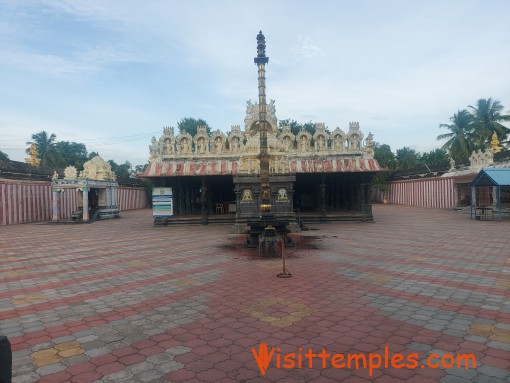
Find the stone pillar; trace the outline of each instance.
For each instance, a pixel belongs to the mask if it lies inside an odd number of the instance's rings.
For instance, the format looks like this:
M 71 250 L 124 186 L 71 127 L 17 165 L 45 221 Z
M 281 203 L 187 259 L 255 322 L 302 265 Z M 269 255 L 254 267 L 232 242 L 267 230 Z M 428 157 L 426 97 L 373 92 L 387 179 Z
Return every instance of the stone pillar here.
M 361 183 L 360 187 L 360 191 L 361 201 L 360 206 L 362 221 L 366 221 L 365 202 L 366 197 L 365 193 L 366 193 L 365 185 Z
M 60 218 L 60 206 L 59 204 L 60 194 L 57 188 L 52 188 L 53 197 L 52 204 L 52 221 L 54 222 L 58 222 Z
M 112 208 L 118 208 L 117 203 L 117 196 L 118 188 L 116 187 L 112 187 L 111 190 L 111 198 Z
M 334 191 L 334 208 L 337 210 L 341 208 L 341 198 L 340 183 L 338 177 L 338 175 L 337 174 L 335 178 Z
M 207 198 L 207 190 L 206 181 L 205 177 L 201 177 L 201 190 L 200 188 L 201 195 L 201 223 L 204 225 L 208 224 L 208 220 L 207 203 L 206 204 Z
M 190 214 L 192 213 L 191 198 L 192 200 L 191 190 L 191 186 L 192 188 L 191 182 L 187 181 L 185 185 L 185 204 L 186 214 Z
M 191 188 L 190 192 L 191 194 L 190 200 L 191 198 L 191 210 L 192 214 L 195 214 L 196 212 L 196 185 L 194 181 L 193 183 L 192 181 L 190 189 Z
M 90 189 L 87 187 L 83 187 L 83 221 L 86 222 L 89 220 L 89 206 L 88 193 Z
M 106 204 L 107 208 L 112 208 L 112 187 L 107 187 L 106 190 Z
M 326 182 L 325 175 L 321 175 L 321 181 L 319 187 L 319 207 L 321 215 L 320 221 L 326 221 Z
M 362 221 L 372 220 L 373 218 L 372 207 L 370 199 L 371 191 L 371 185 L 369 184 L 361 184 L 361 207 Z

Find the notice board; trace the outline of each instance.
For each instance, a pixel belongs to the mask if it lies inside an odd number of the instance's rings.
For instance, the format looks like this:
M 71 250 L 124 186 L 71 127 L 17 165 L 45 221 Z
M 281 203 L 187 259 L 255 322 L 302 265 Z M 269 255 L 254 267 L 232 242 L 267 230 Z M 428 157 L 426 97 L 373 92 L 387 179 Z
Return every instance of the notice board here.
M 167 218 L 173 216 L 173 196 L 171 187 L 154 187 L 152 195 L 152 200 L 153 218 Z

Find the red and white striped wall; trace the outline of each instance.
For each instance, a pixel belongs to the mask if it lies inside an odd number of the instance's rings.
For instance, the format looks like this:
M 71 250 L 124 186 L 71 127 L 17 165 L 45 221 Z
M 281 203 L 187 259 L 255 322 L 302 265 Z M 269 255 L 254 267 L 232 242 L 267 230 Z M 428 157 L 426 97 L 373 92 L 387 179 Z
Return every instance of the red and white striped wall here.
M 42 181 L 0 180 L 0 225 L 5 225 L 46 221 L 50 221 L 52 217 L 52 191 L 50 182 Z M 144 208 L 146 205 L 146 192 L 144 188 L 123 187 L 119 187 L 118 190 L 117 202 L 120 210 L 123 211 Z M 59 202 L 60 216 L 63 220 L 71 217 L 72 212 L 76 211 L 78 207 L 78 194 L 75 189 L 68 189 L 61 192 Z
M 78 194 L 75 189 L 67 189 L 60 193 L 59 203 L 60 217 L 62 219 L 66 219 L 71 218 L 71 214 L 78 209 Z
M 119 187 L 117 190 L 117 204 L 120 211 L 132 210 L 139 209 L 146 207 L 147 203 L 147 199 L 146 190 L 142 188 L 126 187 Z
M 439 177 L 435 178 L 394 181 L 389 183 L 386 191 L 374 193 L 374 200 L 381 202 L 386 198 L 388 203 L 432 208 L 447 209 L 452 209 L 457 206 L 456 199 L 456 194 L 454 177 Z
M 20 181 L 0 180 L 0 225 L 14 224 L 43 221 L 51 219 L 51 201 L 52 199 L 50 183 L 46 182 L 29 181 L 29 182 Z

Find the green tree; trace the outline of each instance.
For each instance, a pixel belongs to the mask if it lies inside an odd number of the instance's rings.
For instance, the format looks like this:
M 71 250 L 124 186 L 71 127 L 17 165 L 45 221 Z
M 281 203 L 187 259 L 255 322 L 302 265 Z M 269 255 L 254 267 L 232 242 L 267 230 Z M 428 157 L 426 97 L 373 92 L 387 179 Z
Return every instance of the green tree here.
M 130 162 L 128 160 L 124 163 L 119 165 L 113 160 L 108 160 L 108 162 L 111 166 L 112 170 L 118 178 L 130 178 L 131 176 L 131 170 L 132 166 Z
M 473 127 L 475 135 L 474 144 L 481 149 L 489 148 L 492 135 L 495 131 L 501 141 L 506 140 L 510 129 L 500 123 L 502 122 L 510 120 L 510 115 L 503 115 L 501 113 L 504 108 L 499 100 L 492 100 L 492 98 L 484 99 L 483 98 L 478 100 L 475 106 L 468 106 L 469 109 L 473 118 Z
M 376 159 L 381 167 L 390 169 L 391 170 L 395 170 L 396 166 L 395 156 L 391 150 L 390 145 L 377 143 L 376 142 L 374 152 L 374 159 Z
M 62 156 L 56 149 L 55 145 L 56 135 L 54 134 L 48 135 L 47 131 L 42 131 L 31 136 L 33 141 L 27 142 L 27 145 L 35 144 L 38 152 L 38 155 L 41 160 L 41 166 L 52 167 L 62 167 L 66 164 Z M 30 151 L 27 149 L 27 153 Z
M 0 151 L 0 160 L 5 161 L 5 160 L 9 160 L 9 156 L 5 153 L 2 151 Z
M 79 169 L 83 168 L 83 165 L 88 159 L 86 146 L 84 144 L 80 143 L 65 141 L 60 141 L 55 144 L 55 149 L 60 153 L 64 160 L 67 166 L 73 166 Z
M 89 153 L 87 157 L 87 160 L 91 160 L 93 158 L 100 155 L 98 154 L 100 153 L 93 151 Z
M 149 164 L 147 163 L 148 164 L 140 165 L 136 165 L 134 169 L 134 173 L 136 174 L 143 173 L 145 171 Z
M 436 149 L 422 154 L 420 159 L 420 163 L 424 165 L 431 166 L 429 165 L 448 166 L 449 164 L 449 157 L 446 151 L 440 147 Z
M 395 158 L 396 160 L 396 169 L 401 170 L 411 169 L 419 165 L 419 154 L 415 150 L 408 147 L 404 147 L 400 149 L 397 149 Z
M 451 158 L 457 161 L 470 157 L 471 152 L 475 149 L 475 145 L 473 141 L 473 116 L 465 109 L 463 109 L 454 114 L 450 119 L 451 124 L 440 124 L 440 128 L 445 128 L 451 131 L 450 132 L 437 136 L 437 140 L 442 140 L 447 139 L 447 141 L 441 148 L 449 152 Z
M 395 169 L 396 165 L 395 156 L 391 150 L 390 146 L 386 144 L 381 144 L 376 141 L 374 151 L 374 157 L 382 168 L 387 168 L 391 170 Z M 388 180 L 390 173 L 388 172 L 381 172 L 375 174 L 372 181 L 372 187 L 379 190 L 383 191 L 387 189 Z
M 201 118 L 196 119 L 194 118 L 189 117 L 181 119 L 177 124 L 177 127 L 180 133 L 186 132 L 188 133 L 193 137 L 197 134 L 197 130 L 198 126 L 206 126 L 207 128 L 207 133 L 209 134 L 211 133 L 211 129 L 206 121 Z
M 303 129 L 308 132 L 312 135 L 315 133 L 315 125 L 316 124 L 311 121 L 310 121 L 306 123 L 298 123 L 297 121 L 289 119 L 284 119 L 286 120 L 280 120 L 279 123 L 279 130 L 280 130 L 285 126 L 289 126 L 291 130 L 291 132 L 295 135 L 299 133 L 299 131 Z

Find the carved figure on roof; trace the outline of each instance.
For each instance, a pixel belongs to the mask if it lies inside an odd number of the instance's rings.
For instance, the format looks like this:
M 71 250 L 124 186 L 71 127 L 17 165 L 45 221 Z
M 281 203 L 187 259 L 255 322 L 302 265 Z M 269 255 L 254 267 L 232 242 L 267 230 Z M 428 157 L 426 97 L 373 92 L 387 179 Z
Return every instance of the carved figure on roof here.
M 223 152 L 225 147 L 226 135 L 222 132 L 220 130 L 216 130 L 212 135 L 211 137 L 211 141 L 213 153 L 217 155 L 221 155 Z
M 29 151 L 29 155 L 32 156 L 36 157 L 38 156 L 38 152 L 37 147 L 35 143 L 32 143 L 30 146 Z
M 215 152 L 216 154 L 220 154 L 222 153 L 223 145 L 222 141 L 220 137 L 216 137 L 214 145 L 215 147 Z
M 306 136 L 304 135 L 303 134 L 300 138 L 300 151 L 302 152 L 306 152 L 308 147 L 308 141 Z
M 190 145 L 188 139 L 189 138 L 182 138 L 180 142 L 180 150 L 181 154 L 185 155 L 190 154 Z
M 150 162 L 153 162 L 159 159 L 160 159 L 161 152 L 160 148 L 160 144 L 153 135 L 151 142 L 151 146 L 150 144 L 149 147 L 150 157 L 149 158 Z
M 326 130 L 326 128 L 325 123 L 316 123 L 315 126 L 315 132 L 313 136 L 313 138 L 315 142 L 315 148 L 317 152 L 322 152 L 327 150 L 327 141 L 329 137 L 329 133 Z
M 470 162 L 470 168 L 479 168 L 485 166 L 487 166 L 493 164 L 493 160 L 494 154 L 491 150 L 486 150 L 484 153 L 482 150 L 478 150 L 473 152 L 469 158 Z
M 281 133 L 279 134 L 279 138 L 282 143 L 283 149 L 285 152 L 289 152 L 293 150 L 294 142 L 296 138 L 294 134 L 292 132 L 290 126 L 284 126 Z
M 229 132 L 228 138 L 230 146 L 230 152 L 235 154 L 241 152 L 243 147 L 243 141 L 244 137 L 243 134 L 240 129 L 240 125 L 233 125 L 232 124 L 230 134 Z
M 192 154 L 192 138 L 190 134 L 186 132 L 181 132 L 176 138 L 176 144 L 177 154 L 181 156 L 187 156 Z
M 76 167 L 72 166 L 69 166 L 65 168 L 64 173 L 64 179 L 76 179 L 78 175 L 78 173 Z
M 248 116 L 252 114 L 253 112 L 253 108 L 254 106 L 251 100 L 247 100 L 247 104 L 246 115 Z
M 203 125 L 197 127 L 197 133 L 194 137 L 195 147 L 195 154 L 200 155 L 204 155 L 208 153 L 209 151 L 209 142 L 210 138 L 207 132 L 207 126 Z
M 174 127 L 164 127 L 163 131 L 164 133 L 164 135 L 171 136 L 173 137 L 174 135 Z
M 238 153 L 240 150 L 240 141 L 239 137 L 233 137 L 230 143 L 231 148 L 231 152 L 234 153 Z
M 317 151 L 321 152 L 325 150 L 326 148 L 326 141 L 323 135 L 320 135 L 317 140 Z
M 360 144 L 360 137 L 356 134 L 352 134 L 350 137 L 350 148 L 351 150 L 355 150 L 359 148 Z
M 334 139 L 334 146 L 335 150 L 339 150 L 339 151 L 343 150 L 343 141 L 341 136 L 340 135 L 336 135 Z
M 373 135 L 370 131 L 366 139 L 366 147 L 372 147 L 372 149 L 375 145 L 373 138 Z
M 27 158 L 26 157 L 25 162 L 31 165 L 36 167 L 40 165 L 41 161 L 42 160 L 38 158 L 38 154 L 37 147 L 35 143 L 32 143 L 29 149 L 29 158 Z
M 345 139 L 345 134 L 338 126 L 331 134 L 333 138 L 333 143 L 332 145 L 335 151 L 343 151 L 345 147 L 344 145 Z
M 83 164 L 84 168 L 80 174 L 80 178 L 83 178 L 97 180 L 116 180 L 116 177 L 114 173 L 111 169 L 111 165 L 107 162 L 103 160 L 100 156 L 96 156 Z
M 197 141 L 197 154 L 201 154 L 201 155 L 205 154 L 206 150 L 205 139 L 202 137 L 200 137 Z
M 500 142 L 496 133 L 497 132 L 493 132 L 491 140 L 491 151 L 494 153 L 498 153 L 501 151 L 502 147 L 500 146 Z
M 259 125 L 259 107 L 258 103 L 253 103 L 249 100 L 247 103 L 247 109 L 245 119 L 245 130 L 251 134 L 252 136 L 258 132 L 260 128 Z M 271 100 L 269 104 L 266 105 L 266 128 L 268 133 L 274 133 L 276 130 L 277 124 L 275 101 Z
M 292 143 L 292 142 L 289 136 L 285 136 L 283 140 L 284 145 L 284 149 L 286 152 L 290 151 Z
M 312 138 L 311 134 L 303 129 L 297 134 L 297 139 L 299 147 L 298 150 L 302 153 L 309 151 L 310 146 L 310 142 Z
M 256 157 L 249 155 L 244 155 L 240 157 L 239 162 L 239 173 L 246 174 L 258 173 L 260 169 L 259 161 Z
M 270 159 L 270 172 L 273 174 L 284 174 L 289 173 L 289 159 L 287 155 L 278 155 Z
M 373 139 L 373 134 L 370 132 L 367 137 L 365 142 L 365 146 L 363 150 L 364 152 L 364 157 L 367 158 L 373 158 L 374 154 L 375 147 L 375 143 Z
M 169 138 L 165 138 L 163 148 L 164 148 L 163 153 L 163 154 L 168 155 L 173 153 L 174 151 L 173 141 Z
M 361 148 L 361 142 L 363 138 L 363 135 L 359 128 L 359 122 L 350 122 L 349 125 L 348 140 L 349 146 L 349 150 L 354 151 L 360 150 Z

